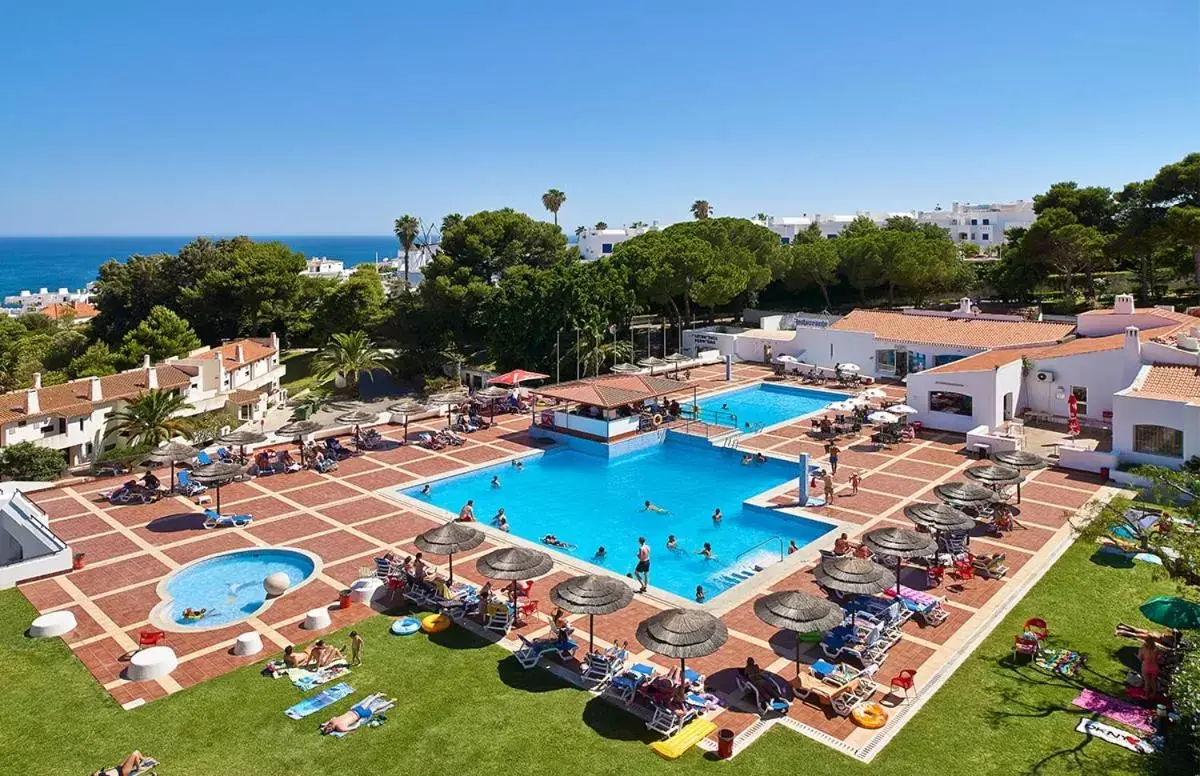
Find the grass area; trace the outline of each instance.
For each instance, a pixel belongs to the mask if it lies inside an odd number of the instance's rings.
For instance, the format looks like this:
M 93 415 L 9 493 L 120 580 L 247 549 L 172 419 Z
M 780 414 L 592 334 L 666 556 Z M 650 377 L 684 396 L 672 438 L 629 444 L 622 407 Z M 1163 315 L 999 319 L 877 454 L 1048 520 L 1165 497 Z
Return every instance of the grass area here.
M 312 363 L 317 351 L 313 350 L 292 350 L 285 353 L 281 358 L 281 362 L 286 368 L 286 373 L 281 385 L 293 397 L 317 384 L 317 380 L 312 374 Z
M 1093 561 L 1093 546 L 1074 546 L 869 767 L 787 730 L 775 729 L 730 763 L 713 763 L 694 750 L 680 763 L 665 763 L 647 749 L 645 728 L 633 717 L 560 682 L 543 670 L 522 671 L 507 653 L 456 629 L 432 638 L 389 636 L 389 618 L 378 616 L 356 626 L 366 637 L 365 665 L 347 677 L 357 692 L 332 708 L 339 713 L 368 692 L 383 691 L 400 699 L 382 728 L 361 730 L 342 740 L 320 737 L 315 727 L 329 712 L 296 723 L 281 713 L 302 696 L 285 680 L 269 680 L 250 667 L 129 712 L 120 710 L 58 640 L 32 642 L 21 635 L 34 613 L 17 591 L 0 592 L 0 650 L 4 691 L 0 705 L 0 774 L 83 774 L 112 763 L 135 747 L 162 760 L 162 776 L 250 773 L 263 776 L 317 773 L 497 774 L 505 771 L 644 775 L 704 771 L 732 774 L 925 774 L 947 772 L 977 776 L 1024 774 L 1194 774 L 1181 759 L 1142 758 L 1107 743 L 1089 742 L 1073 730 L 1080 714 L 1069 705 L 1080 687 L 1008 661 L 1012 636 L 1028 616 L 1047 617 L 1056 643 L 1090 654 L 1083 682 L 1095 688 L 1116 693 L 1136 647 L 1110 635 L 1118 620 L 1145 625 L 1135 607 L 1148 596 L 1171 592 L 1171 583 L 1153 580 L 1148 566 L 1116 567 Z M 343 645 L 344 633 L 329 639 Z

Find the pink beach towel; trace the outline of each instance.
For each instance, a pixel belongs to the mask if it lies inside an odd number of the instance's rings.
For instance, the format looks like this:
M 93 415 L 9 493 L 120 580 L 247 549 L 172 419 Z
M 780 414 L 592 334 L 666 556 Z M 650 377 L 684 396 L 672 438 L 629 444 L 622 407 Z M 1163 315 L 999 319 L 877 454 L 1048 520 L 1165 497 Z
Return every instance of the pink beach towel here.
M 1148 722 L 1148 711 L 1129 702 L 1087 689 L 1086 689 L 1073 701 L 1073 705 L 1098 714 L 1132 728 L 1145 732 L 1152 732 L 1153 728 Z

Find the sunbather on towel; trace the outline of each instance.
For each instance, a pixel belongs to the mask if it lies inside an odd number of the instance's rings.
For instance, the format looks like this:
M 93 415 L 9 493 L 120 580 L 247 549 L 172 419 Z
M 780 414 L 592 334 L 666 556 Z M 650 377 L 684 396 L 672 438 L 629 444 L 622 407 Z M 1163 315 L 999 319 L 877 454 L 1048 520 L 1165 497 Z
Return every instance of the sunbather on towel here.
M 131 776 L 136 773 L 145 765 L 153 768 L 154 761 L 144 756 L 138 751 L 134 750 L 128 757 L 115 767 L 108 768 L 94 772 L 91 776 Z
M 322 734 L 341 733 L 350 732 L 379 712 L 388 708 L 395 703 L 395 699 L 384 699 L 381 692 L 369 696 L 349 710 L 328 720 L 319 727 Z
M 309 654 L 309 664 L 318 668 L 323 668 L 328 666 L 337 661 L 345 659 L 341 651 L 330 645 L 325 644 L 322 640 L 318 640 L 312 648 Z
M 311 658 L 308 652 L 301 650 L 296 650 L 294 646 L 289 645 L 284 648 L 284 656 L 283 660 L 285 665 L 290 668 L 300 667 L 309 663 Z

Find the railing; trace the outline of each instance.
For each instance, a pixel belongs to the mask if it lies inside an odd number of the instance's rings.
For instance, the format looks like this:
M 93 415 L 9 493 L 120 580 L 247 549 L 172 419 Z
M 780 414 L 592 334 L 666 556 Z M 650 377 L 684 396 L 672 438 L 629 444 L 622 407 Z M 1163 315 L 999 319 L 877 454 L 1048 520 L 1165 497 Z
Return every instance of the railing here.
M 784 560 L 786 556 L 786 548 L 783 537 L 779 536 L 774 536 L 753 546 L 740 554 L 735 558 L 735 562 L 745 556 L 753 552 L 763 546 L 774 541 L 778 541 L 780 549 L 780 561 Z
M 51 550 L 44 554 L 49 555 L 67 549 L 68 545 L 32 514 L 40 510 L 20 491 L 13 491 L 9 504 L 11 513 L 23 518 L 32 528 L 34 532 L 43 537 Z M 32 559 L 25 556 L 25 560 Z

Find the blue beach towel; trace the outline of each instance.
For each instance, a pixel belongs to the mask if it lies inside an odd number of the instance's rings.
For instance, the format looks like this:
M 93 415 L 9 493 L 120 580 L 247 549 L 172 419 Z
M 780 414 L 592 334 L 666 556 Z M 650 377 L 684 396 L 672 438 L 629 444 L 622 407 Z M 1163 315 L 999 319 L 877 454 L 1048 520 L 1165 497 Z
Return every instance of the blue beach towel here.
M 301 701 L 289 708 L 284 712 L 287 717 L 297 720 L 302 719 L 348 696 L 353 692 L 353 688 L 346 683 L 342 682 Z

